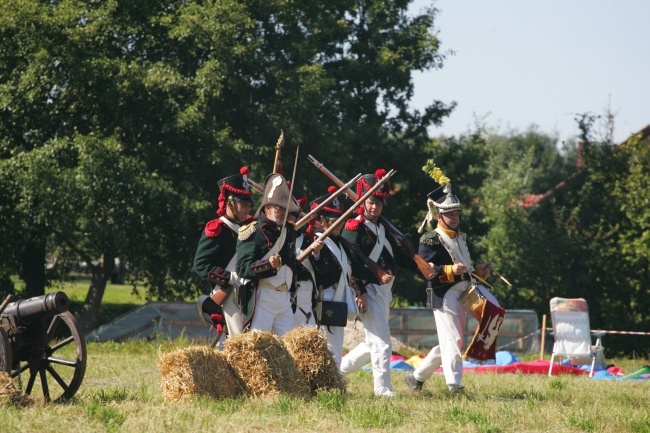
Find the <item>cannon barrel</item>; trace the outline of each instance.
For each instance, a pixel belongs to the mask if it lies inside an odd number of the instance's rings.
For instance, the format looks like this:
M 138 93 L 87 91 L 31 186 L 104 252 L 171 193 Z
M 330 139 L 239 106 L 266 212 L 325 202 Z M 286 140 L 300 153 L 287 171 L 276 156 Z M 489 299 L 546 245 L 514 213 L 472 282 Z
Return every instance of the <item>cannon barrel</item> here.
M 64 292 L 59 291 L 45 295 L 22 300 L 8 304 L 1 316 L 13 316 L 17 324 L 28 324 L 34 321 L 42 318 L 60 314 L 68 311 L 69 307 L 69 300 L 67 296 Z

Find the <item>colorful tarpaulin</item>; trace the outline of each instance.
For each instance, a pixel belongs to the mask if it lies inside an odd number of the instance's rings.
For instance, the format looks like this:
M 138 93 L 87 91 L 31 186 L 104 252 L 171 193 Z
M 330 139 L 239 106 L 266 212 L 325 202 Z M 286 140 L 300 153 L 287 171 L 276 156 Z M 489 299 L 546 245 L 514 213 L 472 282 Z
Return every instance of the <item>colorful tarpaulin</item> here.
M 540 374 L 548 374 L 550 361 L 540 360 L 525 362 L 520 361 L 514 353 L 506 351 L 500 351 L 496 354 L 495 365 L 480 365 L 467 361 L 463 362 L 463 372 L 486 373 L 505 373 Z M 600 367 L 595 368 L 594 379 L 615 380 L 637 380 L 650 379 L 650 366 L 646 366 L 635 372 L 626 376 L 620 368 L 612 366 L 605 370 Z M 394 352 L 391 357 L 391 370 L 402 371 L 411 371 L 418 367 L 424 358 L 421 354 L 408 359 Z M 590 365 L 578 366 L 570 366 L 565 359 L 561 364 L 555 363 L 551 371 L 551 375 L 570 374 L 578 376 L 589 374 Z M 371 365 L 363 366 L 363 370 L 371 370 Z M 442 374 L 442 369 L 438 368 L 437 372 Z

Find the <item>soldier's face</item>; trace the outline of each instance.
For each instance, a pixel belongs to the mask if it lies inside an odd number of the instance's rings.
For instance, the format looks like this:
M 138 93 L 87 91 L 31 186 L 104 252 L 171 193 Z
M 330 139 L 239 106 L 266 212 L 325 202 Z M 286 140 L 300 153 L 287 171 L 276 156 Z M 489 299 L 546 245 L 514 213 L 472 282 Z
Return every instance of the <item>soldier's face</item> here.
M 252 207 L 252 203 L 247 201 L 235 201 L 235 217 L 238 222 L 243 222 L 249 217 Z
M 455 230 L 459 225 L 460 216 L 459 211 L 453 211 L 437 215 L 437 219 L 450 229 Z
M 324 218 L 324 227 L 325 229 L 329 229 L 336 221 L 336 219 Z M 332 235 L 337 236 L 339 236 L 342 230 L 343 226 L 343 224 L 339 224 L 333 229 L 332 234 Z
M 368 219 L 372 221 L 377 220 L 380 216 L 382 212 L 384 203 L 382 201 L 373 197 L 369 197 L 364 203 L 364 216 Z
M 279 207 L 274 205 L 267 205 L 265 208 L 265 213 L 267 218 L 272 221 L 276 222 L 276 224 L 282 224 L 286 215 L 285 209 Z

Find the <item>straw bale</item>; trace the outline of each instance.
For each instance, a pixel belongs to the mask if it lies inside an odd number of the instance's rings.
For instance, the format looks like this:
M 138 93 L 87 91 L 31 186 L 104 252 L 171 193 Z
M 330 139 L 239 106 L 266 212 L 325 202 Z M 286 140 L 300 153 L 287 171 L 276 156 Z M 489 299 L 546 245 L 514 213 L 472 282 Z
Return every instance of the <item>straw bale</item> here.
M 318 389 L 324 389 L 329 390 L 338 389 L 345 392 L 345 381 L 340 373 L 331 351 L 328 347 L 326 338 L 314 327 L 304 326 L 299 326 L 284 335 L 283 339 L 288 350 L 295 360 L 297 367 L 305 376 L 309 383 L 311 393 L 315 395 Z
M 11 376 L 5 372 L 0 372 L 0 406 L 9 405 L 7 404 L 15 405 L 26 406 L 32 403 L 33 401 L 29 396 L 25 395 L 15 388 Z
M 163 395 L 167 401 L 174 401 L 186 399 L 193 395 L 204 396 L 209 396 L 217 399 L 222 398 L 232 398 L 237 396 L 241 390 L 232 370 L 228 364 L 225 354 L 206 346 L 192 346 L 184 348 L 180 348 L 168 353 L 160 354 L 157 366 L 161 376 L 161 383 L 163 390 Z
M 282 341 L 272 333 L 264 331 L 250 331 L 228 339 L 224 342 L 224 351 L 231 366 L 240 380 L 243 388 L 255 397 L 268 396 L 273 396 L 283 393 L 301 397 L 309 396 L 309 385 L 305 377 L 297 367 L 295 362 Z

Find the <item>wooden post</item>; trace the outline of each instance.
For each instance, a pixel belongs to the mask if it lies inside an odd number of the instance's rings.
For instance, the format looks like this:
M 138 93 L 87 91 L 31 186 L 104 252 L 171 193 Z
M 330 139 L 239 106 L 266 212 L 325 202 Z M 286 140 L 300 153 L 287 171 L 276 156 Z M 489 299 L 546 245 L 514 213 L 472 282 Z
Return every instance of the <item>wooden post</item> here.
M 541 339 L 540 356 L 540 360 L 543 360 L 544 358 L 545 339 L 546 333 L 546 316 L 544 313 L 542 320 Z

